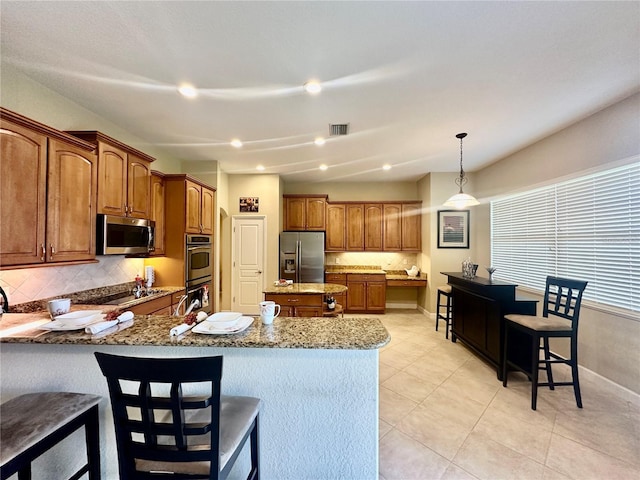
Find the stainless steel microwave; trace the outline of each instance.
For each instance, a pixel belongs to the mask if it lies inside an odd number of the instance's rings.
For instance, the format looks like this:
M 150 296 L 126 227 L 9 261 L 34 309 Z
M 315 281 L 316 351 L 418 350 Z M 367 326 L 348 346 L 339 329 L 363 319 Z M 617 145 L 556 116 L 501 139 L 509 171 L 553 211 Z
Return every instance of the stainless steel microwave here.
M 153 252 L 154 248 L 155 228 L 155 222 L 150 220 L 99 214 L 97 218 L 97 240 L 96 255 L 124 254 L 147 254 Z

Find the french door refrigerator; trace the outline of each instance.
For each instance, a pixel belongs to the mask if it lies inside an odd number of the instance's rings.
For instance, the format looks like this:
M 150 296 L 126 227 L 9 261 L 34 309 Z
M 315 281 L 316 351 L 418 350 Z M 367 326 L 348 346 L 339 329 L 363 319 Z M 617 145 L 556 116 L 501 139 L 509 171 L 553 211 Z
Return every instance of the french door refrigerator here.
M 297 283 L 324 283 L 324 264 L 325 232 L 282 232 L 279 239 L 280 261 L 280 279 L 292 280 Z

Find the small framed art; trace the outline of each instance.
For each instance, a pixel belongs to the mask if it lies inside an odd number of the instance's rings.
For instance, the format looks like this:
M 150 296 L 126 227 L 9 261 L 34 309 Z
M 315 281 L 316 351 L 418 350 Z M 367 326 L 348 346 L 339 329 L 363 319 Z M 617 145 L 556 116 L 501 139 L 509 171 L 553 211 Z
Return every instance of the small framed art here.
M 469 210 L 440 210 L 438 213 L 438 248 L 460 248 L 469 249 Z
M 259 212 L 259 197 L 240 197 L 239 208 L 240 212 Z

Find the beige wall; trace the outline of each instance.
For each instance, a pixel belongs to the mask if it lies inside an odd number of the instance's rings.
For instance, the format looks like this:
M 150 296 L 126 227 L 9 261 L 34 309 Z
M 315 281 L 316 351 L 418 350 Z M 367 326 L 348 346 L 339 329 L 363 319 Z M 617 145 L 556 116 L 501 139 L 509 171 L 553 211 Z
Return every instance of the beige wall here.
M 160 151 L 140 138 L 134 136 L 124 129 L 113 123 L 45 87 L 19 72 L 13 67 L 3 63 L 0 70 L 0 105 L 10 110 L 59 130 L 98 130 L 157 159 L 152 164 L 152 169 L 168 173 L 182 173 L 180 162 L 176 159 Z
M 640 161 L 640 94 L 636 94 L 475 173 L 473 186 L 470 192 L 483 200 L 483 206 L 473 207 L 472 228 L 474 243 L 473 254 L 480 265 L 488 264 L 490 257 L 489 207 L 487 203 L 491 198 L 555 182 L 559 179 L 582 175 L 591 171 L 633 161 Z M 582 309 L 579 333 L 579 363 L 592 371 L 617 383 L 640 395 L 640 317 L 593 308 L 586 305 Z M 563 350 L 557 343 L 554 348 Z
M 233 216 L 241 216 L 264 215 L 266 219 L 266 232 L 267 244 L 265 281 L 270 282 L 278 279 L 278 245 L 282 222 L 281 215 L 281 204 L 280 179 L 278 175 L 228 175 L 228 217 L 223 221 L 228 224 L 228 228 L 222 228 L 228 233 L 222 241 L 225 247 L 221 254 L 223 277 L 222 286 L 223 292 L 231 290 L 231 221 Z M 259 213 L 240 213 L 239 208 L 239 197 L 259 197 Z M 220 309 L 231 309 L 231 300 L 230 295 L 225 297 Z

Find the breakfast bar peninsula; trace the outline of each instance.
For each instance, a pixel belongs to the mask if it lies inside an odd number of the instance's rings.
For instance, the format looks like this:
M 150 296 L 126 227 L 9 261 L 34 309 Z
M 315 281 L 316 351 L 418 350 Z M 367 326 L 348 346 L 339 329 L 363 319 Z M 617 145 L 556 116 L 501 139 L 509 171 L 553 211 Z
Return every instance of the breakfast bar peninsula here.
M 170 329 L 180 323 L 181 318 L 161 315 L 136 315 L 131 326 L 95 335 L 79 331 L 46 332 L 36 328 L 47 321 L 47 314 L 37 312 L 26 314 L 5 314 L 1 326 L 1 392 L 3 402 L 25 393 L 48 391 L 66 391 L 97 394 L 103 397 L 100 407 L 100 433 L 102 479 L 117 479 L 116 448 L 106 382 L 99 369 L 93 352 L 146 357 L 183 357 L 224 355 L 222 387 L 224 394 L 260 397 L 263 402 L 260 418 L 261 477 L 266 480 L 305 479 L 378 479 L 378 349 L 390 341 L 389 334 L 377 318 L 309 318 L 277 317 L 271 325 L 262 325 L 257 318 L 244 332 L 228 335 L 201 334 L 190 331 L 178 337 L 170 337 Z M 44 455 L 34 467 L 35 478 L 62 478 L 67 471 L 74 472 L 75 449 L 80 450 L 83 440 L 80 436 Z M 245 454 L 230 478 L 242 478 L 249 461 Z

